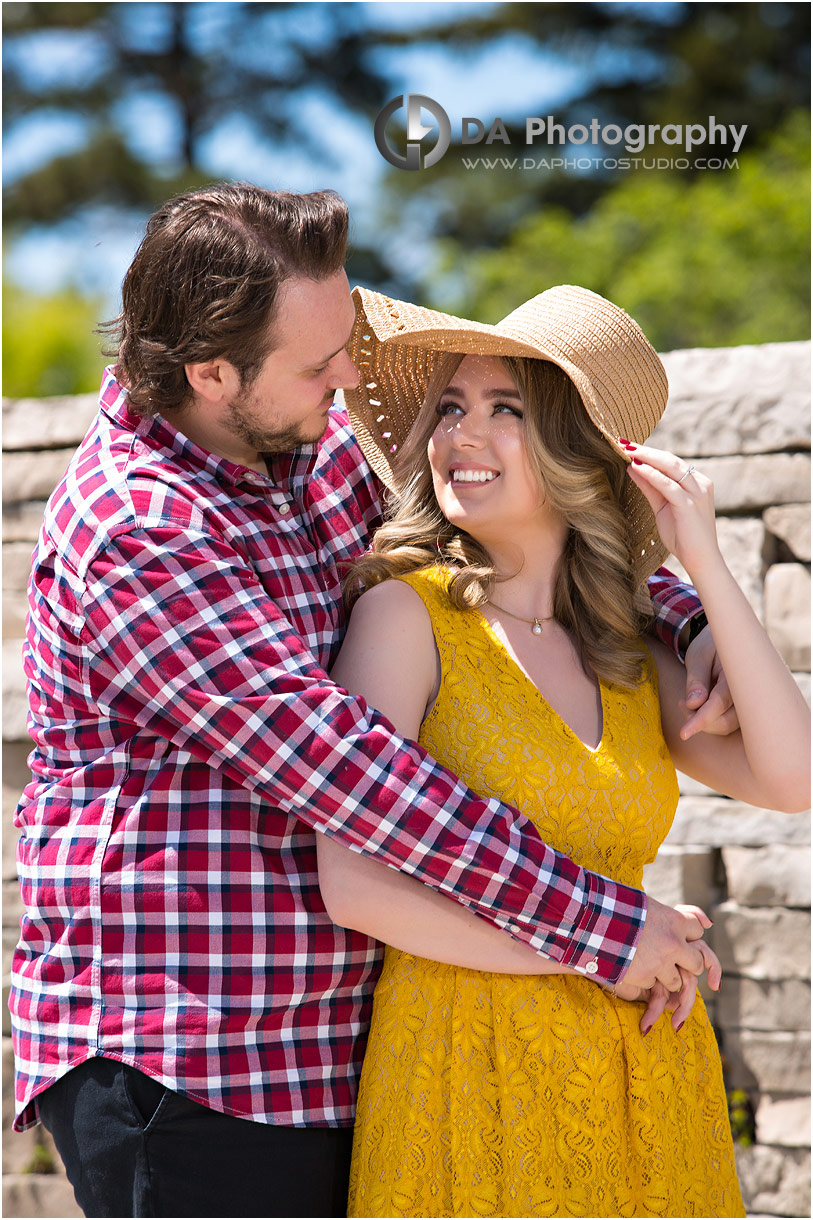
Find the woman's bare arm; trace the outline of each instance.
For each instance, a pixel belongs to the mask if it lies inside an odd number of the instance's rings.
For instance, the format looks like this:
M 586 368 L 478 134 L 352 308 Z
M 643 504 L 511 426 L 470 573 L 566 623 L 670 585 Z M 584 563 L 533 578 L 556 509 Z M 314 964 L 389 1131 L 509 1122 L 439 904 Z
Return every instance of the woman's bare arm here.
M 630 468 L 630 476 L 651 502 L 663 541 L 682 562 L 700 595 L 728 683 L 741 728 L 725 738 L 699 734 L 686 741 L 681 738 L 683 718 L 678 705 L 686 678 L 677 672 L 665 650 L 653 646 L 659 669 L 664 734 L 677 767 L 715 789 L 754 804 L 794 813 L 810 806 L 810 716 L 801 692 L 727 567 L 716 543 L 712 484 L 698 471 L 685 470 L 685 464 L 671 454 L 641 446 L 635 450 L 639 461 Z
M 323 834 L 317 840 L 320 886 L 327 911 L 334 923 L 357 930 L 407 953 L 456 966 L 492 972 L 536 974 L 571 974 L 575 972 L 541 956 L 470 912 L 460 904 L 434 891 L 420 882 L 381 863 L 351 851 Z
M 455 965 L 495 972 L 546 974 L 575 972 L 544 958 L 456 903 L 416 880 L 373 859 L 354 852 L 323 835 L 317 835 L 320 886 L 328 913 L 338 925 L 356 929 L 406 952 Z M 392 579 L 370 589 L 354 605 L 345 640 L 330 676 L 347 690 L 360 694 L 391 721 L 400 734 L 416 740 L 428 705 L 433 701 L 439 682 L 439 664 L 430 617 L 419 595 L 406 583 Z

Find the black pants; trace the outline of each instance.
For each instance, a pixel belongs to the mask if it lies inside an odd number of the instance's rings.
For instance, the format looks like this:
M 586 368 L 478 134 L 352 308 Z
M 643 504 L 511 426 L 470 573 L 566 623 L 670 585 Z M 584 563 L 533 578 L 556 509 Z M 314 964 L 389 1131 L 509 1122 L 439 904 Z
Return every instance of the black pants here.
M 345 1217 L 353 1129 L 282 1127 L 236 1118 L 210 1109 L 168 1090 L 149 1076 L 112 1060 L 95 1057 L 69 1072 L 39 1097 L 40 1117 L 53 1137 L 79 1205 L 87 1217 Z

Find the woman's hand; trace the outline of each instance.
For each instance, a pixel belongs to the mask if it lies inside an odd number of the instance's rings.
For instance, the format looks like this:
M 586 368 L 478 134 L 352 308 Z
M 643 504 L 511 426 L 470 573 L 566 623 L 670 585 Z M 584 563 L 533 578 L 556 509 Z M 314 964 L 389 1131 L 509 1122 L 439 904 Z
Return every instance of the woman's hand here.
M 627 473 L 651 505 L 662 542 L 683 565 L 692 577 L 712 564 L 721 562 L 716 533 L 712 482 L 694 467 L 670 453 L 645 446 L 628 445 L 628 450 L 633 456 Z
M 689 1011 L 693 1003 L 697 985 L 697 978 L 678 967 L 683 985 L 681 991 L 671 992 L 660 982 L 656 982 L 652 988 L 646 989 L 623 983 L 616 984 L 614 990 L 616 997 L 628 1002 L 646 1003 L 646 1007 L 640 1022 L 641 1033 L 645 1036 L 649 1033 L 657 1021 L 665 1011 L 675 1012 L 680 1001 L 682 1009 Z M 673 1015 L 672 1023 L 675 1030 L 679 1029 L 682 1021 L 677 1025 Z
M 640 1022 L 640 1028 L 643 1035 L 647 1035 L 664 1012 L 672 1012 L 671 1024 L 677 1033 L 681 1029 L 694 1004 L 698 985 L 698 978 L 678 966 L 682 982 L 681 991 L 670 992 L 661 982 L 656 982 L 651 989 L 643 989 L 621 983 L 616 985 L 615 991 L 618 998 L 633 1002 L 643 1002 L 647 1005 Z
M 680 990 L 670 992 L 662 983 L 656 982 L 651 988 L 645 989 L 621 982 L 615 985 L 615 994 L 620 999 L 631 1002 L 645 1002 L 647 1006 L 640 1021 L 640 1026 L 643 1036 L 647 1035 L 664 1012 L 672 1012 L 671 1024 L 677 1033 L 681 1029 L 695 1002 L 698 984 L 698 977 L 678 966 L 682 985 Z M 721 986 L 722 966 L 714 952 L 703 940 L 695 942 L 703 957 L 710 987 L 718 992 Z M 681 905 L 675 908 L 697 918 L 705 928 L 711 927 L 712 923 L 704 912 L 696 906 Z

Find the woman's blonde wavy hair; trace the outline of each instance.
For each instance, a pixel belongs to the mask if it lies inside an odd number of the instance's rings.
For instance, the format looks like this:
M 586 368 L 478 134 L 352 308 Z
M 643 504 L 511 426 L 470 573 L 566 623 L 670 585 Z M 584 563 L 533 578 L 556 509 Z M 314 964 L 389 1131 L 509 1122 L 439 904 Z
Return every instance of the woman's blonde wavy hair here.
M 517 387 L 524 406 L 525 444 L 546 501 L 567 521 L 569 531 L 555 585 L 553 615 L 575 641 L 583 662 L 604 679 L 630 688 L 641 682 L 643 653 L 639 638 L 649 616 L 635 595 L 631 547 L 622 500 L 627 467 L 589 419 L 575 386 L 558 366 L 540 359 L 501 357 Z M 364 590 L 384 580 L 441 563 L 452 569 L 447 595 L 458 609 L 476 608 L 486 603 L 499 580 L 486 549 L 447 520 L 437 504 L 427 452 L 428 442 L 438 423 L 437 403 L 463 357 L 452 353 L 443 358 L 428 388 L 425 401 L 398 459 L 396 490 L 390 494 L 385 523 L 376 531 L 371 551 L 354 563 L 345 584 L 349 604 Z

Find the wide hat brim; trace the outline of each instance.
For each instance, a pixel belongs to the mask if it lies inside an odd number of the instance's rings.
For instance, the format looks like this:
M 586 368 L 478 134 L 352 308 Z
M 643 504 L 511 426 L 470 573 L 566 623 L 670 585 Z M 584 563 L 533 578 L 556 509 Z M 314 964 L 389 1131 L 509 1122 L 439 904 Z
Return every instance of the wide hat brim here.
M 628 462 L 631 456 L 618 442 L 619 436 L 639 444 L 645 442 L 664 412 L 669 386 L 661 360 L 632 318 L 610 301 L 582 287 L 566 285 L 549 289 L 518 308 L 496 325 L 481 324 L 394 299 L 364 288 L 355 287 L 356 319 L 347 349 L 359 372 L 359 386 L 343 393 L 356 437 L 371 467 L 390 490 L 396 488 L 398 455 L 425 399 L 427 389 L 444 356 L 449 353 L 526 357 L 547 360 L 561 368 L 575 385 L 590 419 L 614 449 Z M 659 538 L 652 510 L 642 493 L 628 480 L 624 507 L 628 518 L 636 583 L 641 583 L 659 567 L 668 552 Z

